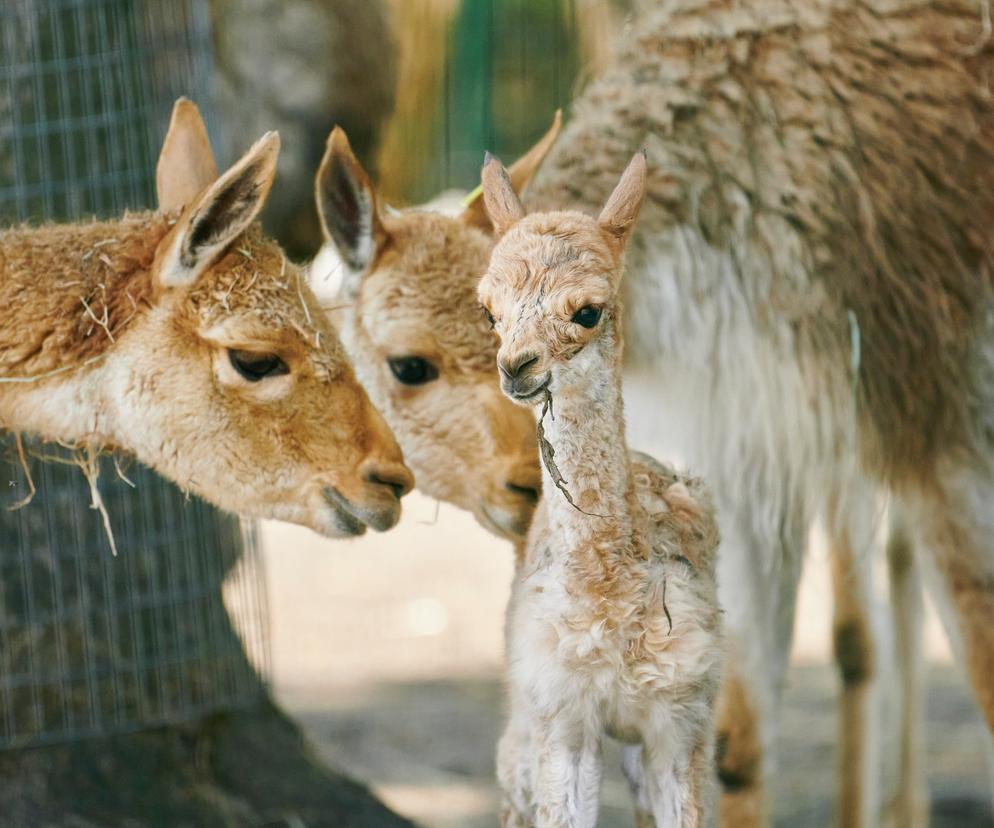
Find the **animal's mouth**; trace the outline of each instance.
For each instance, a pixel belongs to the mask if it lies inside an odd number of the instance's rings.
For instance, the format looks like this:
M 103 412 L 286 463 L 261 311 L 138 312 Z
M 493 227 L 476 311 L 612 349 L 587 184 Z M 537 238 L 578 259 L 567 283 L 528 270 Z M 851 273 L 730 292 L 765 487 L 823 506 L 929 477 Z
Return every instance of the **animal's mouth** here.
M 496 509 L 484 502 L 476 514 L 478 521 L 493 534 L 512 540 L 519 540 L 526 536 L 531 518 L 530 512 L 527 518 L 520 515 L 513 515 L 500 509 Z
M 354 514 L 355 508 L 344 496 L 332 487 L 325 487 L 322 492 L 325 499 L 335 512 L 335 526 L 345 535 L 359 536 L 365 533 L 367 526 L 361 519 Z
M 534 403 L 543 398 L 551 382 L 551 375 L 547 375 L 544 381 L 534 388 L 526 392 L 522 392 L 512 389 L 509 394 L 515 402 L 524 403 Z

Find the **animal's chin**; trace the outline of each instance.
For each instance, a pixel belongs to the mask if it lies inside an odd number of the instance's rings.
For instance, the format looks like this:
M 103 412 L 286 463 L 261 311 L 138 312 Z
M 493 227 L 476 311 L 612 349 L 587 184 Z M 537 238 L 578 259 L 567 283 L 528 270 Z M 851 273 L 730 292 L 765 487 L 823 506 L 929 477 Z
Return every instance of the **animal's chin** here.
M 366 524 L 352 513 L 352 505 L 336 490 L 329 487 L 323 490 L 324 501 L 329 507 L 330 518 L 327 522 L 323 533 L 332 537 L 353 537 L 363 535 L 367 528 Z
M 521 392 L 502 386 L 504 393 L 513 401 L 521 405 L 532 406 L 542 402 L 545 398 L 546 394 L 551 382 L 551 375 L 546 375 L 544 380 L 528 390 Z
M 474 511 L 474 515 L 479 523 L 491 533 L 509 540 L 516 541 L 523 539 L 527 534 L 531 518 L 531 513 L 526 517 L 503 510 L 485 503 L 481 503 L 479 509 Z

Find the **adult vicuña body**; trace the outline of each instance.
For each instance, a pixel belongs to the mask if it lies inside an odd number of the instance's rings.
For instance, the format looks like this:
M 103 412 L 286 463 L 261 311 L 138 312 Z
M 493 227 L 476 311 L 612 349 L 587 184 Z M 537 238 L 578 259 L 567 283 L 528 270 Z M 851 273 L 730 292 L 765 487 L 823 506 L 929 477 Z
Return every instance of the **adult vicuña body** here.
M 594 826 L 597 820 L 603 733 L 609 733 L 630 744 L 625 765 L 637 799 L 640 824 L 669 828 L 705 825 L 713 775 L 713 713 L 723 649 L 714 573 L 717 529 L 709 501 L 699 482 L 681 476 L 626 447 L 621 388 L 622 337 L 619 294 L 624 250 L 645 194 L 646 161 L 641 153 L 630 164 L 597 220 L 573 211 L 526 215 L 502 166 L 489 158 L 483 169 L 483 191 L 488 211 L 499 236 L 478 294 L 502 341 L 497 360 L 505 394 L 528 407 L 544 404 L 540 441 L 545 462 L 543 493 L 513 585 L 507 620 L 507 649 L 511 702 L 510 721 L 499 748 L 498 772 L 505 795 L 501 817 L 505 826 Z
M 251 226 L 272 185 L 279 143 L 276 133 L 267 134 L 219 179 L 202 120 L 194 105 L 182 98 L 176 105 L 157 169 L 160 212 L 129 214 L 119 221 L 17 228 L 0 232 L 0 426 L 10 431 L 30 433 L 92 449 L 123 448 L 188 490 L 234 512 L 301 523 L 327 535 L 350 535 L 393 526 L 399 516 L 400 498 L 414 483 L 392 435 L 358 383 L 333 328 L 328 324 L 300 270 L 287 261 L 279 247 Z

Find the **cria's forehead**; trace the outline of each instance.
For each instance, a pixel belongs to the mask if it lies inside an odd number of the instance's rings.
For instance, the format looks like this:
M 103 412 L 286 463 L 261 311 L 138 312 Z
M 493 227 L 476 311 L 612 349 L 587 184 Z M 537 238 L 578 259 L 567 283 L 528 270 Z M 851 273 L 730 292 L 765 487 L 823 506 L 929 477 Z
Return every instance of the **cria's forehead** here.
M 493 299 L 508 295 L 520 296 L 525 295 L 545 299 L 557 293 L 591 290 L 602 292 L 610 289 L 612 264 L 605 246 L 599 240 L 587 246 L 574 236 L 528 232 L 513 236 L 509 234 L 495 249 L 482 290 Z

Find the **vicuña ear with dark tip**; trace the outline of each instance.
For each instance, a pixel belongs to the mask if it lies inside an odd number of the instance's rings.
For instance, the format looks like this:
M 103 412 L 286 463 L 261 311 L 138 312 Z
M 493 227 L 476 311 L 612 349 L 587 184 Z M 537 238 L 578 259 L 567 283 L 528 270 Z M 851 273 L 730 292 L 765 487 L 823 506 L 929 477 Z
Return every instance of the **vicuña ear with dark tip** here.
M 646 150 L 642 150 L 633 157 L 598 218 L 598 223 L 615 255 L 620 256 L 623 252 L 631 233 L 645 197 L 647 172 Z
M 197 196 L 217 179 L 218 175 L 216 164 L 204 122 L 196 105 L 184 96 L 174 103 L 169 127 L 160 152 L 156 170 L 156 182 L 159 210 L 164 213 L 176 211 L 192 203 Z
M 556 110 L 552 124 L 540 140 L 508 168 L 508 176 L 515 191 L 521 193 L 535 174 L 560 133 L 562 124 L 562 110 Z M 485 207 L 481 189 L 467 205 L 460 215 L 462 221 L 490 232 L 493 228 Z
M 328 138 L 326 151 L 316 176 L 315 189 L 317 208 L 324 235 L 334 244 L 348 268 L 355 274 L 365 271 L 373 261 L 388 237 L 379 216 L 374 189 L 367 174 L 353 153 L 344 130 L 336 126 Z
M 280 143 L 278 133 L 269 132 L 256 142 L 240 160 L 196 199 L 182 215 L 157 252 L 155 270 L 159 285 L 166 288 L 190 286 L 208 268 L 222 257 L 229 247 L 249 226 L 264 205 L 274 178 Z
M 526 215 L 524 208 L 514 189 L 507 171 L 498 159 L 487 152 L 481 174 L 484 204 L 495 233 L 498 237 L 504 235 L 507 230 Z

